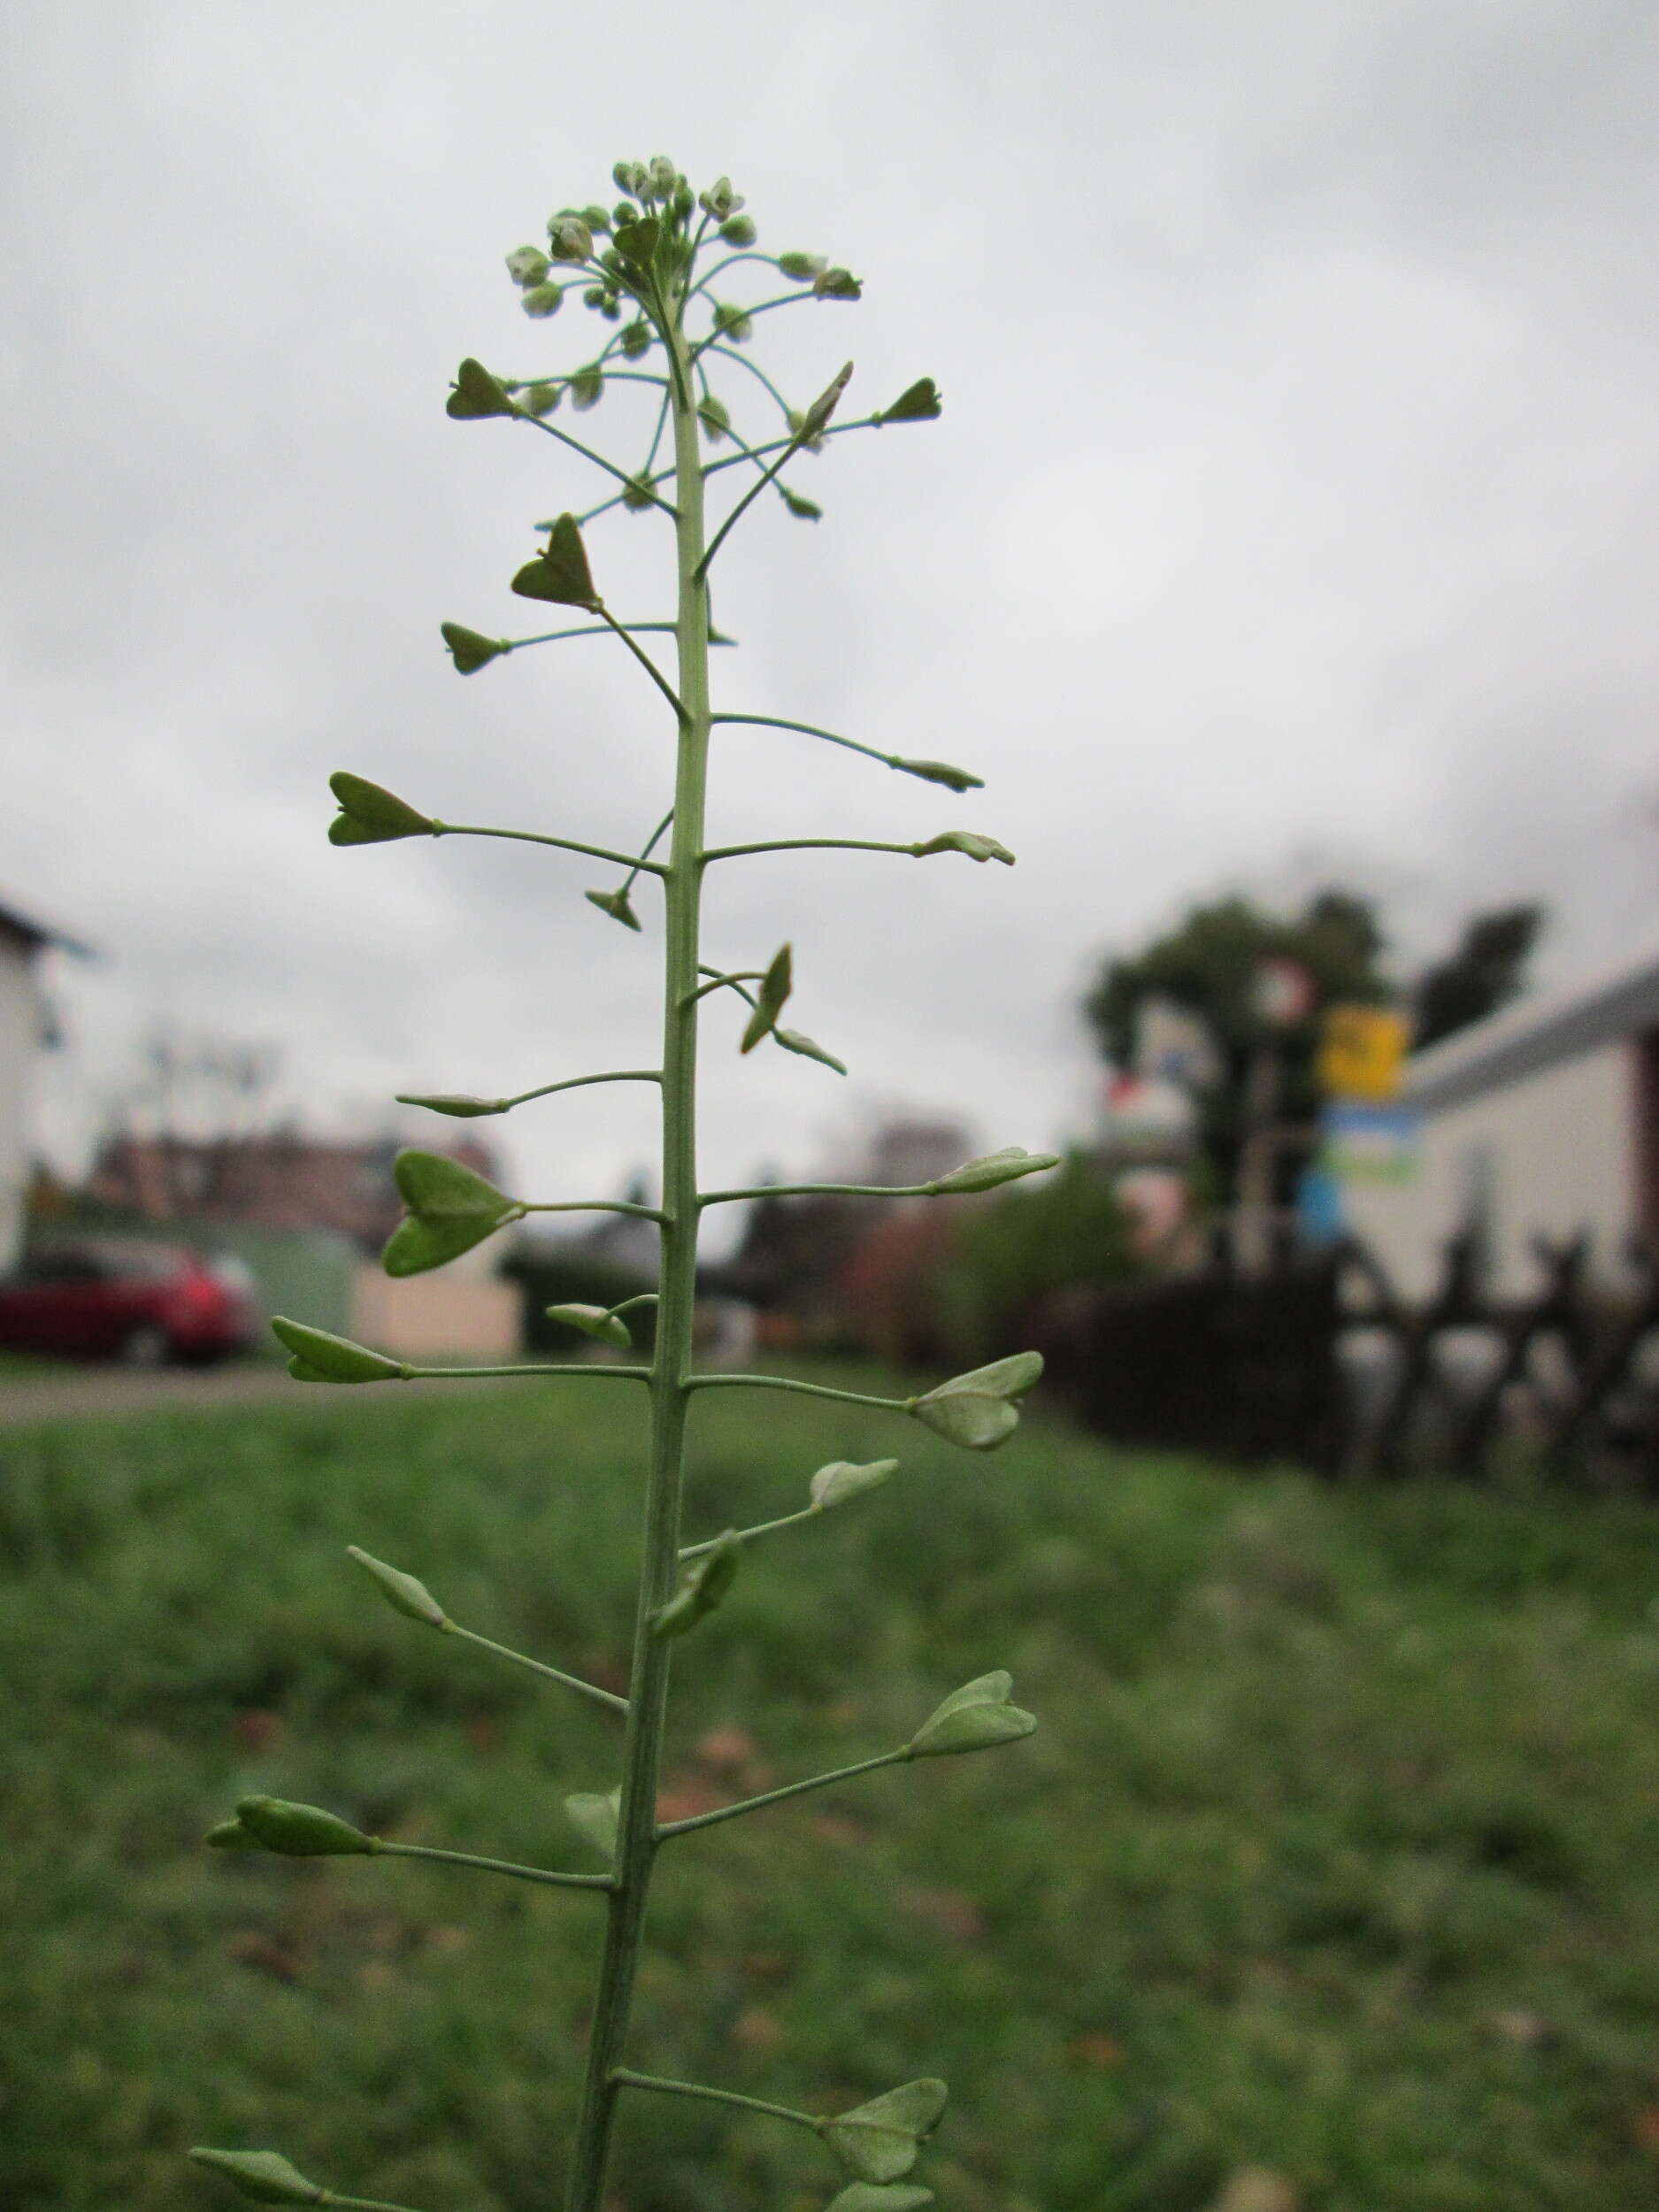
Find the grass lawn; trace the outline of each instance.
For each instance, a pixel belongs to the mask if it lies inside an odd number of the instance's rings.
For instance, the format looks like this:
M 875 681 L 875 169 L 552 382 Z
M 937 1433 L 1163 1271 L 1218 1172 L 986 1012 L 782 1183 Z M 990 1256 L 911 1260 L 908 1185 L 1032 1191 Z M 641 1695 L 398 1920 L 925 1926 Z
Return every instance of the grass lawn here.
M 789 1510 L 822 1460 L 903 1455 L 886 1491 L 755 1551 L 729 1604 L 680 1648 L 667 1793 L 679 1814 L 887 1747 L 967 1676 L 1004 1664 L 1043 1725 L 1029 1744 L 882 1774 L 675 1842 L 664 1851 L 632 2062 L 826 2111 L 921 2072 L 948 2077 L 954 2104 L 920 2170 L 945 2212 L 1202 2212 L 1244 2167 L 1272 2169 L 1300 2212 L 1622 2212 L 1659 2193 L 1659 1514 L 1638 1506 L 1409 1486 L 1353 1492 L 1114 1454 L 1036 1417 L 995 1457 L 966 1455 L 864 1409 L 723 1391 L 699 1402 L 693 1533 Z M 460 1621 L 614 1685 L 626 1651 L 643 1396 L 559 1384 L 544 1392 L 341 1393 L 295 1405 L 0 1433 L 0 2202 L 18 2212 L 167 2212 L 236 2201 L 179 2162 L 189 2142 L 280 2148 L 328 2186 L 438 2212 L 545 2212 L 557 2204 L 600 1917 L 596 1899 L 403 1862 L 284 1863 L 205 1853 L 198 1837 L 249 1788 L 320 1802 L 383 1834 L 559 1866 L 594 1866 L 557 1809 L 565 1791 L 610 1786 L 616 1735 L 605 1714 L 394 1616 L 341 1555 L 352 1540 L 424 1577 Z M 615 2170 L 615 2212 L 817 2212 L 838 2184 L 812 2138 L 759 2116 L 634 2098 Z

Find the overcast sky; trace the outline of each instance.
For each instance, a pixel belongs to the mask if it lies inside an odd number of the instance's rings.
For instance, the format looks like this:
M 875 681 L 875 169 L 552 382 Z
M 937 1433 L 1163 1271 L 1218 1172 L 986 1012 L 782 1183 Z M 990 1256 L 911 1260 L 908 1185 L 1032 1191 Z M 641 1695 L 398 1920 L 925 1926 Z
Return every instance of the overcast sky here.
M 587 465 L 513 424 L 451 425 L 442 400 L 463 353 L 519 376 L 587 359 L 592 319 L 524 319 L 502 259 L 565 203 L 612 198 L 612 161 L 668 151 L 699 185 L 729 171 L 772 250 L 826 250 L 864 278 L 863 303 L 805 305 L 757 325 L 755 354 L 804 398 L 850 355 L 864 408 L 930 372 L 947 396 L 941 422 L 843 441 L 795 473 L 827 512 L 815 526 L 760 504 L 718 563 L 719 704 L 826 723 L 885 748 L 960 760 L 988 785 L 964 799 L 776 731 L 719 735 L 711 819 L 719 838 L 991 830 L 1018 867 L 810 854 L 718 871 L 709 905 L 710 952 L 746 967 L 795 941 L 797 1023 L 850 1062 L 849 1081 L 771 1049 L 739 1062 L 732 1016 L 710 1011 L 703 1160 L 712 1180 L 808 1163 L 880 1101 L 965 1109 L 987 1143 L 1040 1143 L 1075 1123 L 1090 1064 L 1075 1004 L 1094 963 L 1228 882 L 1288 893 L 1333 875 L 1381 892 L 1405 964 L 1481 902 L 1540 895 L 1553 906 L 1552 980 L 1638 956 L 1659 938 L 1659 12 L 1635 0 L 1255 0 L 1230 6 L 725 0 L 720 7 L 220 0 L 12 0 L 0 120 L 6 194 L 4 660 L 11 708 L 0 893 L 96 942 L 98 965 L 53 970 L 70 1036 L 43 1100 L 51 1146 L 67 1156 L 154 1020 L 279 1045 L 284 1095 L 320 1126 L 380 1125 L 397 1088 L 507 1089 L 653 1057 L 660 930 L 632 938 L 581 901 L 603 870 L 544 851 L 460 841 L 334 851 L 326 774 L 349 766 L 438 813 L 629 845 L 665 806 L 672 733 L 649 686 L 608 639 L 529 652 L 460 680 L 440 649 L 440 619 L 509 634 L 536 626 L 506 589 L 539 518 L 598 496 Z M 596 1194 L 651 1154 L 649 1094 L 618 1089 L 547 1102 L 495 1124 L 524 1196 Z M 589 535 L 602 589 L 629 615 L 667 613 L 666 529 L 618 515 Z M 631 457 L 639 426 L 617 396 L 583 419 Z

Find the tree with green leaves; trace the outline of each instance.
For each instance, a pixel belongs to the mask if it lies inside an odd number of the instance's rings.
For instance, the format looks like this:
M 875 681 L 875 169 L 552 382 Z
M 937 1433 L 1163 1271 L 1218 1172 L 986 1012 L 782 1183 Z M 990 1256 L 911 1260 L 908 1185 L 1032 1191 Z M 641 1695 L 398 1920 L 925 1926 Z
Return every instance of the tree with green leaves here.
M 1280 917 L 1237 895 L 1197 906 L 1139 954 L 1110 957 L 1085 1001 L 1084 1011 L 1104 1056 L 1122 1068 L 1133 1062 L 1138 1019 L 1148 1001 L 1165 1000 L 1200 1018 L 1214 1049 L 1216 1079 L 1197 1091 L 1201 1148 L 1212 1187 L 1219 1197 L 1231 1196 L 1250 1115 L 1248 1094 L 1253 1068 L 1265 1052 L 1278 1060 L 1277 1114 L 1286 1122 L 1313 1121 L 1319 1103 L 1312 1064 L 1325 1011 L 1334 1003 L 1387 1003 L 1393 989 L 1379 964 L 1384 939 L 1371 902 L 1349 892 L 1329 887 L 1314 895 L 1298 913 Z M 1275 1024 L 1264 1014 L 1260 990 L 1261 972 L 1268 962 L 1290 962 L 1305 972 L 1310 987 L 1305 1006 L 1289 1021 Z
M 561 834 L 445 821 L 355 772 L 335 774 L 334 843 L 356 848 L 423 837 L 518 839 L 618 872 L 586 897 L 626 930 L 643 932 L 641 887 L 663 894 L 663 1048 L 660 1065 L 564 1076 L 516 1096 L 422 1093 L 407 1101 L 452 1118 L 488 1118 L 592 1084 L 655 1086 L 663 1108 L 660 1202 L 518 1198 L 455 1160 L 415 1148 L 398 1156 L 395 1176 L 406 1211 L 383 1254 L 388 1273 L 407 1276 L 446 1263 L 527 1214 L 599 1210 L 649 1220 L 659 1237 L 657 1286 L 610 1307 L 565 1302 L 551 1317 L 594 1340 L 596 1356 L 499 1370 L 421 1366 L 290 1319 L 274 1325 L 299 1381 L 346 1386 L 515 1371 L 566 1388 L 641 1389 L 649 1404 L 649 1441 L 630 1676 L 621 1696 L 460 1625 L 419 1577 L 354 1547 L 355 1563 L 385 1601 L 412 1623 L 603 1707 L 622 1729 L 615 1772 L 564 1799 L 571 1839 L 591 1855 L 590 1871 L 531 1866 L 365 1833 L 327 1810 L 251 1793 L 210 1835 L 216 1848 L 300 1856 L 422 1860 L 564 1892 L 605 1918 L 577 2132 L 564 2152 L 566 2212 L 601 2212 L 611 2139 L 623 2098 L 687 2097 L 765 2115 L 812 2133 L 845 2178 L 838 2212 L 910 2212 L 932 2193 L 908 2177 L 947 2101 L 944 2083 L 927 2078 L 884 2089 L 849 2110 L 818 2115 L 709 2085 L 653 2077 L 628 2064 L 629 2032 L 656 1857 L 710 1826 L 874 1771 L 1014 1742 L 1035 1728 L 999 1669 L 956 1688 L 906 1738 L 842 1768 L 685 1818 L 661 1821 L 657 1805 L 672 1655 L 725 1597 L 759 1542 L 868 1496 L 897 1471 L 897 1460 L 824 1465 L 803 1482 L 803 1502 L 763 1524 L 685 1540 L 680 1517 L 688 1422 L 701 1394 L 713 1389 L 785 1390 L 876 1407 L 973 1451 L 1003 1445 L 1042 1366 L 1034 1352 L 1009 1356 L 907 1397 L 885 1398 L 781 1375 L 696 1371 L 692 1356 L 698 1227 L 704 1210 L 763 1194 L 701 1187 L 695 1135 L 698 1051 L 703 1015 L 738 1006 L 740 1054 L 769 1046 L 836 1071 L 841 1061 L 781 1018 L 795 987 L 789 944 L 752 962 L 711 963 L 701 941 L 705 874 L 758 852 L 852 849 L 1010 864 L 1014 856 L 991 834 L 955 827 L 906 843 L 826 836 L 710 847 L 703 827 L 713 731 L 738 722 L 826 741 L 954 795 L 979 787 L 979 778 L 944 762 L 896 753 L 799 720 L 719 710 L 710 680 L 710 573 L 733 530 L 764 496 L 809 519 L 818 511 L 788 478 L 795 462 L 841 436 L 926 421 L 941 412 L 933 379 L 918 378 L 883 407 L 849 420 L 841 409 L 853 369 L 843 366 L 805 406 L 794 405 L 748 350 L 760 319 L 798 308 L 837 315 L 862 289 L 846 268 L 809 253 L 761 251 L 755 223 L 726 178 L 696 196 L 671 160 L 617 165 L 618 205 L 562 210 L 549 221 L 548 244 L 519 247 L 507 259 L 525 311 L 539 326 L 575 295 L 600 324 L 595 350 L 574 369 L 512 378 L 464 360 L 447 405 L 457 421 L 498 420 L 547 439 L 609 480 L 596 505 L 560 514 L 511 580 L 518 597 L 551 610 L 556 627 L 511 638 L 448 622 L 442 631 L 457 671 L 469 676 L 535 645 L 602 636 L 623 647 L 671 723 L 676 761 L 672 803 L 634 853 Z M 672 616 L 638 619 L 614 613 L 589 563 L 588 526 L 633 514 L 672 529 L 678 592 Z M 213 2148 L 193 2154 L 257 2202 L 386 2208 L 313 2182 L 276 2151 Z M 766 1194 L 937 1197 L 990 1191 L 1056 1164 L 1012 1146 L 895 1191 L 862 1184 L 780 1186 Z M 638 443 L 619 461 L 564 426 L 604 402 L 643 402 Z M 654 1310 L 652 1356 L 631 1360 L 630 1310 Z M 776 418 L 754 436 L 738 426 L 752 400 Z M 656 635 L 672 640 L 672 672 L 652 655 Z

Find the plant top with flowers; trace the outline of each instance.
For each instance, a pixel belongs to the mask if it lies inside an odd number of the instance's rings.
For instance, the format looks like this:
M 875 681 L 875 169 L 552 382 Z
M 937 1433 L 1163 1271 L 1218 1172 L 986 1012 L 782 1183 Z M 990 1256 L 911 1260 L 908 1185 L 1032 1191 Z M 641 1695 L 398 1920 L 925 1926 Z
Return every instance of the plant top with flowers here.
M 467 676 L 528 647 L 602 634 L 619 640 L 668 713 L 676 750 L 672 804 L 634 854 L 541 833 L 447 823 L 356 773 L 336 773 L 331 840 L 342 847 L 456 835 L 518 839 L 605 863 L 621 872 L 584 895 L 620 926 L 642 931 L 636 887 L 660 887 L 664 915 L 663 1046 L 659 1067 L 566 1075 L 517 1097 L 409 1093 L 406 1102 L 457 1119 L 495 1116 L 563 1090 L 612 1082 L 657 1086 L 662 1105 L 661 1203 L 520 1200 L 443 1154 L 405 1149 L 393 1171 L 407 1210 L 382 1256 L 394 1277 L 439 1267 L 528 1213 L 591 1210 L 643 1216 L 659 1233 L 657 1289 L 612 1308 L 559 1305 L 550 1314 L 595 1340 L 588 1358 L 504 1369 L 420 1366 L 287 1318 L 274 1324 L 298 1380 L 338 1386 L 509 1372 L 647 1393 L 651 1432 L 630 1676 L 622 1697 L 459 1625 L 417 1578 L 353 1547 L 352 1556 L 387 1602 L 408 1618 L 605 1707 L 621 1724 L 617 1775 L 564 1800 L 572 1840 L 593 1856 L 589 1870 L 557 1870 L 380 1839 L 319 1808 L 250 1795 L 208 1838 L 216 1847 L 304 1856 L 380 1855 L 429 1860 L 590 1896 L 606 1918 L 576 2135 L 565 2150 L 565 2212 L 601 2212 L 610 2147 L 624 2097 L 687 2096 L 757 2111 L 813 2132 L 844 2179 L 834 2212 L 911 2212 L 932 2194 L 909 2177 L 947 2101 L 945 2084 L 927 2078 L 885 2089 L 851 2109 L 818 2116 L 713 2085 L 658 2078 L 626 2064 L 630 2018 L 656 1855 L 711 1825 L 879 1769 L 1010 1743 L 1032 1732 L 1004 1671 L 990 1671 L 949 1694 L 906 1740 L 842 1768 L 685 1818 L 660 1821 L 657 1804 L 672 1653 L 725 1597 L 757 1542 L 870 1494 L 897 1471 L 896 1459 L 822 1466 L 804 1484 L 804 1503 L 759 1525 L 682 1541 L 681 1509 L 688 1417 L 697 1395 L 712 1388 L 785 1390 L 881 1408 L 972 1450 L 993 1450 L 1011 1435 L 1041 1360 L 1021 1352 L 907 1398 L 886 1399 L 779 1375 L 695 1371 L 693 1319 L 699 1223 L 705 1208 L 796 1193 L 933 1196 L 987 1191 L 1056 1163 L 1011 1147 L 902 1189 L 825 1183 L 703 1190 L 695 1166 L 696 1059 L 703 1013 L 736 1003 L 740 1054 L 772 1046 L 844 1074 L 835 1056 L 780 1019 L 795 987 L 789 944 L 734 967 L 704 960 L 699 918 L 705 872 L 756 853 L 835 848 L 1012 864 L 995 837 L 956 827 L 905 844 L 829 836 L 710 848 L 703 833 L 710 741 L 717 726 L 744 723 L 828 741 L 958 795 L 981 780 L 943 761 L 901 756 L 802 721 L 717 710 L 710 694 L 710 573 L 733 530 L 758 499 L 772 495 L 802 519 L 820 511 L 785 473 L 840 436 L 927 421 L 941 411 L 933 379 L 920 377 L 882 409 L 853 419 L 840 411 L 853 372 L 849 363 L 804 407 L 794 407 L 746 349 L 761 318 L 799 305 L 835 313 L 862 291 L 849 270 L 802 252 L 770 255 L 726 178 L 698 196 L 667 158 L 615 169 L 619 204 L 563 210 L 549 221 L 549 247 L 521 246 L 507 260 L 526 313 L 538 323 L 560 312 L 573 288 L 611 334 L 586 365 L 521 381 L 465 359 L 447 403 L 450 418 L 524 425 L 611 480 L 599 503 L 540 526 L 547 541 L 511 577 L 515 595 L 581 618 L 533 636 L 501 637 L 449 621 L 442 632 L 457 671 Z M 595 581 L 585 530 L 616 510 L 663 518 L 675 533 L 678 588 L 672 619 L 621 619 Z M 258 2202 L 378 2207 L 311 2181 L 277 2151 L 203 2149 L 191 2154 Z M 650 396 L 649 440 L 629 465 L 603 454 L 558 422 L 637 386 Z M 630 1310 L 656 1306 L 651 1357 L 631 1362 Z M 726 394 L 737 390 L 777 419 L 751 442 Z M 656 633 L 673 639 L 672 672 L 641 641 Z M 727 295 L 764 271 L 761 297 L 739 304 Z M 738 491 L 714 522 L 710 505 L 730 485 Z

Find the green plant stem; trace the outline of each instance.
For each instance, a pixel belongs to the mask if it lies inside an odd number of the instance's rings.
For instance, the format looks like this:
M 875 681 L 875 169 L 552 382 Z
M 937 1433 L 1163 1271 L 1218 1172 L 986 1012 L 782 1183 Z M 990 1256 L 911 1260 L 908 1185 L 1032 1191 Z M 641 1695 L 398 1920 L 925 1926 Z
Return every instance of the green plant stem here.
M 598 1362 L 444 1367 L 411 1366 L 397 1379 L 411 1380 L 442 1379 L 489 1379 L 549 1376 L 649 1381 L 652 1371 L 643 1366 L 617 1365 Z
M 723 972 L 716 975 L 698 987 L 691 995 L 693 1002 L 722 987 L 735 987 L 743 982 L 764 980 L 764 972 L 760 971 Z
M 818 1183 L 781 1184 L 703 1193 L 698 1202 L 703 1206 L 737 1201 L 799 1195 L 852 1195 L 897 1198 L 941 1195 L 939 1184 L 933 1182 L 892 1187 L 826 1182 Z
M 488 1111 L 495 1113 L 505 1112 L 518 1105 L 566 1090 L 597 1084 L 628 1081 L 646 1081 L 661 1084 L 661 1071 L 655 1070 L 632 1070 L 599 1073 L 562 1080 L 488 1102 Z M 396 1094 L 397 1102 L 423 1106 L 427 1101 L 419 1094 Z
M 765 841 L 708 849 L 703 856 L 705 862 L 772 853 L 814 849 L 857 850 L 896 854 L 914 857 L 922 856 L 920 841 L 906 842 L 838 838 L 809 838 L 776 841 Z
M 410 2208 L 394 2205 L 385 2200 L 365 2200 L 354 2196 L 347 2196 L 328 2189 L 321 2189 L 315 2200 L 319 2206 L 341 2208 L 342 2212 L 411 2212 Z
M 504 653 L 525 647 L 579 637 L 607 635 L 617 626 L 608 623 L 597 623 L 508 641 L 501 641 Z M 621 627 L 635 634 L 672 633 L 675 626 L 672 622 L 625 623 Z M 534 525 L 537 530 L 551 529 L 551 520 Z
M 626 1715 L 628 1709 L 628 1700 L 522 1654 L 446 1618 L 442 1632 L 450 1633 L 539 1676 L 556 1682 L 595 1701 Z
M 621 640 L 668 702 L 683 725 L 687 718 L 687 710 L 679 695 L 649 656 L 634 641 L 626 626 L 614 622 L 601 604 L 596 610 Z M 661 873 L 666 872 L 659 868 L 655 872 Z
M 520 1214 L 584 1211 L 603 1211 L 659 1222 L 664 1220 L 664 1214 L 659 1210 L 630 1202 L 587 1201 L 583 1202 L 518 1202 L 518 1210 Z
M 687 1389 L 738 1386 L 779 1390 L 899 1411 L 908 1412 L 916 1402 L 912 1399 L 888 1399 L 780 1376 L 720 1373 L 688 1376 L 686 1385 Z
M 567 2212 L 600 2212 L 622 2059 L 641 1944 L 656 1839 L 656 1809 L 672 1643 L 652 1634 L 654 1617 L 679 1586 L 678 1549 L 695 1286 L 697 1232 L 695 1124 L 697 1008 L 689 999 L 698 979 L 701 881 L 710 724 L 708 596 L 698 571 L 703 550 L 703 479 L 683 332 L 671 312 L 657 320 L 672 369 L 676 505 L 678 689 L 660 685 L 676 709 L 678 740 L 672 841 L 666 878 L 663 1077 L 662 1221 L 657 1325 L 651 1376 L 651 1439 L 614 1875 L 566 2197 Z
M 537 1869 L 506 1861 L 434 1847 L 403 1844 L 373 1839 L 373 1855 L 391 1855 L 424 1860 L 494 1872 L 541 1885 L 569 1888 L 609 1891 L 612 1886 L 612 1877 L 606 1875 L 573 1874 Z
M 825 1508 L 815 1503 L 793 1513 L 730 1532 L 733 1541 L 743 1543 L 820 1517 Z M 718 1537 L 680 1548 L 680 1557 L 683 1563 L 703 1555 L 716 1548 L 726 1538 Z
M 702 1814 L 664 1824 L 657 1831 L 658 1840 L 714 1825 L 780 1801 L 897 1763 L 908 1763 L 915 1755 L 908 1747 L 881 1755 Z
M 524 411 L 520 417 L 599 466 L 604 472 L 626 486 L 633 483 L 626 472 L 603 456 L 556 426 Z M 647 490 L 653 503 L 672 517 L 675 513 L 675 509 L 644 485 L 641 489 Z
M 796 2124 L 818 2133 L 819 2123 L 814 2116 L 796 2109 L 730 2091 L 652 2076 L 621 2068 L 614 2070 L 612 2079 L 619 2085 L 660 2093 L 677 2095 L 737 2107 Z
M 713 717 L 716 723 L 772 727 L 808 734 L 860 754 L 895 769 L 902 767 L 902 757 L 887 753 L 822 727 L 795 720 L 768 716 L 726 712 Z
M 667 871 L 661 864 L 630 855 L 578 841 L 541 834 L 476 826 L 454 825 L 433 819 L 432 835 L 463 835 L 533 842 L 607 861 L 619 866 L 665 877 Z

